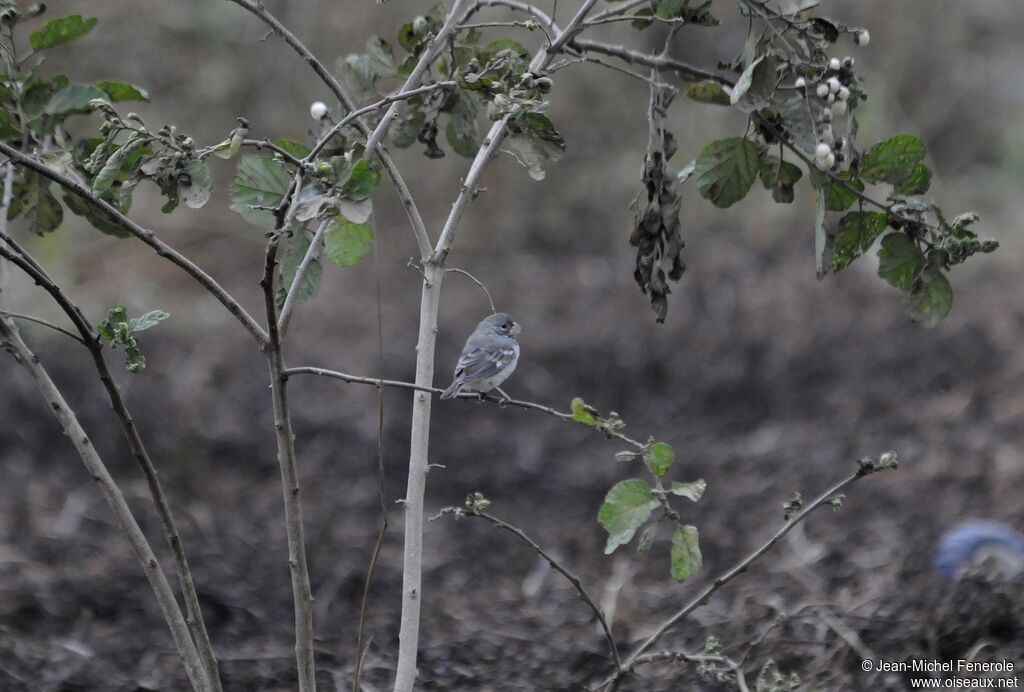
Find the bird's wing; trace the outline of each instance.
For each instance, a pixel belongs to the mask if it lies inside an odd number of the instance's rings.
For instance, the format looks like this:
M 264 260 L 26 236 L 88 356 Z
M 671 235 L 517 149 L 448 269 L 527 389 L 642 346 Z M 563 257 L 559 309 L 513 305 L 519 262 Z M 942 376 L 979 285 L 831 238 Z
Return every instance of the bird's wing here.
M 507 337 L 489 336 L 472 338 L 467 343 L 462 355 L 459 360 L 455 372 L 455 379 L 464 382 L 470 382 L 488 379 L 512 366 L 516 358 L 517 350 L 515 340 Z

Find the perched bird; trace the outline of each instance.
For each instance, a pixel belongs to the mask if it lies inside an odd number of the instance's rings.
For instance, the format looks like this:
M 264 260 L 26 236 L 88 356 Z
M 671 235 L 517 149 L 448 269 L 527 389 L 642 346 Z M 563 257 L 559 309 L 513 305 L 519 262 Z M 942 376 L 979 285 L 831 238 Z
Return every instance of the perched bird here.
M 462 392 L 485 393 L 495 389 L 506 399 L 511 398 L 499 387 L 516 368 L 521 349 L 515 338 L 522 328 L 505 313 L 495 313 L 482 320 L 466 342 L 454 372 L 454 381 L 441 395 L 441 399 L 450 399 Z
M 1000 574 L 1008 578 L 1012 578 L 1024 572 L 1024 535 L 1007 525 L 991 520 L 973 520 L 962 522 L 945 533 L 940 540 L 934 559 L 935 568 L 946 578 L 952 579 L 969 567 L 988 563 Z

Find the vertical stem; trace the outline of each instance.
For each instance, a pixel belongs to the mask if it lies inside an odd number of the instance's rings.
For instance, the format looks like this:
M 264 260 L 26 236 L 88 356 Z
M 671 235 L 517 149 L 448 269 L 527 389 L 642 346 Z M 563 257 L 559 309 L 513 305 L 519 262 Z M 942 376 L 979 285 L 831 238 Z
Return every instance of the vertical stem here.
M 428 455 L 430 418 L 432 395 L 424 391 L 417 391 L 413 395 L 410 459 L 405 504 L 405 543 L 403 573 L 403 604 L 400 629 L 399 657 L 394 692 L 411 692 L 417 674 L 416 665 L 420 617 L 422 573 L 422 552 L 425 486 L 429 467 Z M 416 384 L 422 387 L 432 387 L 440 291 L 444 274 L 442 257 L 441 262 L 425 262 L 421 300 L 419 333 L 417 345 Z
M 116 517 L 119 526 L 124 531 L 151 586 L 167 623 L 193 689 L 207 692 L 212 689 L 200 658 L 172 589 L 156 558 L 155 554 L 134 517 L 123 495 L 108 471 L 94 446 L 59 390 L 35 355 L 22 340 L 17 329 L 9 319 L 0 317 L 0 342 L 31 375 L 64 432 L 68 436 Z
M 293 432 L 290 417 L 282 344 L 278 330 L 274 288 L 274 278 L 278 241 L 275 237 L 268 244 L 263 277 L 261 281 L 266 309 L 269 339 L 267 353 L 270 374 L 274 422 L 278 452 L 278 461 L 281 471 L 290 568 L 294 603 L 296 655 L 299 692 L 316 692 L 313 640 L 313 601 L 306 557 L 299 482 Z

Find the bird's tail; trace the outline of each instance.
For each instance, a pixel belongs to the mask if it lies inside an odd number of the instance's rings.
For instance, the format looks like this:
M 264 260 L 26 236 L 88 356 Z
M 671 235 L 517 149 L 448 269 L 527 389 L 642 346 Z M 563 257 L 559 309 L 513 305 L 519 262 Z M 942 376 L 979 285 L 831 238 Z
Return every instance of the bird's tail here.
M 440 396 L 440 399 L 447 400 L 456 397 L 461 392 L 462 384 L 457 378 Z

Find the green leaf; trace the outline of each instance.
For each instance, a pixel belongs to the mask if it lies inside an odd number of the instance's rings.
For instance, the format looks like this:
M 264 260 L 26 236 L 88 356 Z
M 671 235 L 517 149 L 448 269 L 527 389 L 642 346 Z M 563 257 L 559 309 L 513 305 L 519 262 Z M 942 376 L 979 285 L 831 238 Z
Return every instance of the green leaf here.
M 920 195 L 925 193 L 929 189 L 932 176 L 932 171 L 923 164 L 919 163 L 913 169 L 905 179 L 895 184 L 893 192 L 899 195 Z
M 887 225 L 887 215 L 880 212 L 866 212 L 854 211 L 847 214 L 840 220 L 838 232 L 835 240 L 832 261 L 832 270 L 838 271 L 846 267 L 854 260 L 870 248 L 875 239 L 884 231 Z
M 911 135 L 897 135 L 875 145 L 862 157 L 859 167 L 860 177 L 869 183 L 886 182 L 896 185 L 911 177 L 915 173 L 918 163 L 925 157 L 925 148 L 920 139 Z
M 149 102 L 149 96 L 147 90 L 141 87 L 131 84 L 107 80 L 97 82 L 95 86 L 106 94 L 112 102 L 131 101 L 136 101 Z
M 91 85 L 69 85 L 55 91 L 45 106 L 44 112 L 51 115 L 84 110 L 93 99 L 105 99 L 107 95 L 99 89 Z
M 287 138 L 281 138 L 274 141 L 276 145 L 296 158 L 301 159 L 305 158 L 312 151 L 309 147 L 298 141 Z
M 446 130 L 447 140 L 453 151 L 462 156 L 470 158 L 475 156 L 478 148 L 477 135 L 477 109 L 470 93 L 464 90 L 460 90 L 460 95 L 451 108 L 449 121 Z
M 831 264 L 832 249 L 832 240 L 828 232 L 826 221 L 826 194 L 823 189 L 819 189 L 815 221 L 815 244 L 816 274 L 819 281 L 826 275 Z
M 170 314 L 165 311 L 157 309 L 148 312 L 139 317 L 130 319 L 128 323 L 129 327 L 132 332 L 139 332 L 147 330 L 155 326 L 160 322 L 169 318 Z
M 678 482 L 673 482 L 669 492 L 675 495 L 684 497 L 694 502 L 699 502 L 706 489 L 706 482 L 701 478 L 696 481 L 686 483 Z
M 577 397 L 572 400 L 571 405 L 571 409 L 574 420 L 582 424 L 598 427 L 603 423 L 598 411 L 593 407 L 589 405 L 581 398 Z
M 81 15 L 75 14 L 49 20 L 41 29 L 31 33 L 30 38 L 30 43 L 34 51 L 40 51 L 59 44 L 70 42 L 88 34 L 98 21 L 96 18 L 83 19 Z
M 354 201 L 361 201 L 371 197 L 377 186 L 379 179 L 379 174 L 373 170 L 366 159 L 361 159 L 353 165 L 348 178 L 341 186 L 341 191 L 343 195 Z
M 50 190 L 50 181 L 37 173 L 29 171 L 25 173 L 25 181 L 14 189 L 12 203 L 8 211 L 8 220 L 20 214 L 30 230 L 40 236 L 53 231 L 59 227 L 63 220 L 63 209 L 60 203 Z
M 939 270 L 927 271 L 905 299 L 905 309 L 910 318 L 925 328 L 932 328 L 939 324 L 950 312 L 953 300 L 953 291 L 946 276 Z
M 292 285 L 298 267 L 301 263 L 310 245 L 310 240 L 305 231 L 301 230 L 292 237 L 281 264 L 281 276 L 285 295 Z M 303 282 L 298 288 L 298 300 L 301 305 L 311 298 L 319 287 L 322 275 L 322 266 L 319 260 L 312 260 Z
M 754 143 L 744 137 L 736 137 L 713 141 L 702 150 L 695 163 L 694 177 L 700 194 L 718 207 L 728 207 L 742 199 L 748 192 L 757 176 L 758 170 L 758 149 Z
M 827 195 L 827 210 L 836 212 L 845 211 L 857 201 L 858 197 L 840 184 L 827 177 L 823 185 Z M 863 181 L 855 177 L 848 171 L 841 171 L 835 176 L 845 181 L 848 186 L 861 192 L 866 188 Z
M 548 117 L 537 113 L 526 113 L 518 123 L 524 126 L 524 132 L 509 138 L 510 147 L 524 166 L 528 169 L 529 174 L 534 180 L 541 181 L 545 176 L 543 164 L 559 160 L 564 154 L 566 147 L 564 140 Z
M 794 186 L 801 178 L 803 174 L 801 169 L 793 163 L 782 161 L 775 157 L 764 156 L 760 159 L 759 170 L 759 176 L 765 188 L 771 190 L 773 199 L 777 202 L 786 204 L 793 203 L 795 196 Z
M 268 157 L 248 155 L 240 157 L 236 175 L 229 189 L 229 193 L 231 201 L 230 208 L 250 223 L 257 225 L 274 224 L 274 217 L 271 211 L 264 209 L 252 209 L 252 205 L 267 207 L 277 207 L 290 187 L 290 177 L 286 169 Z
M 598 521 L 609 534 L 604 554 L 610 554 L 618 547 L 629 542 L 635 534 L 636 530 L 645 523 L 659 503 L 658 499 L 654 497 L 651 487 L 642 479 L 629 479 L 618 483 L 610 489 L 598 514 Z
M 699 545 L 699 537 L 697 527 L 690 525 L 678 526 L 673 535 L 671 551 L 671 575 L 677 581 L 682 582 L 696 574 L 702 566 L 702 557 Z
M 63 196 L 64 203 L 72 213 L 87 220 L 92 226 L 104 234 L 120 238 L 130 237 L 130 233 L 114 221 L 108 213 L 98 208 L 76 195 L 66 192 Z
M 723 87 L 719 82 L 710 80 L 705 80 L 688 85 L 685 93 L 688 98 L 701 103 L 726 106 L 731 105 L 730 95 L 726 93 Z
M 655 538 L 659 526 L 659 522 L 653 522 L 645 527 L 638 541 L 637 550 L 638 555 L 648 552 Z
M 880 260 L 878 274 L 893 286 L 907 292 L 911 291 L 924 265 L 924 257 L 917 245 L 910 237 L 902 233 L 891 233 L 883 238 L 878 254 Z
M 179 186 L 181 197 L 188 207 L 196 209 L 203 207 L 209 201 L 212 190 L 212 182 L 209 170 L 205 163 L 197 159 L 192 159 L 187 164 L 183 175 L 179 177 Z
M 672 19 L 680 13 L 684 6 L 684 0 L 659 0 L 656 11 L 656 16 L 662 19 Z
M 416 142 L 417 138 L 425 123 L 426 117 L 425 113 L 421 111 L 416 111 L 410 114 L 396 118 L 389 129 L 389 136 L 393 144 L 400 148 L 405 148 L 410 146 Z
M 769 105 L 775 90 L 777 66 L 775 60 L 770 56 L 763 56 L 756 59 L 745 69 L 733 90 L 730 99 L 731 104 L 737 106 L 740 110 L 749 113 Z M 742 86 L 742 92 L 736 93 Z
M 644 454 L 644 461 L 653 474 L 659 478 L 665 475 L 675 462 L 675 456 L 673 448 L 665 442 L 657 442 L 650 447 L 647 453 Z
M 479 50 L 480 54 L 484 56 L 492 56 L 504 50 L 510 50 L 523 59 L 529 58 L 529 51 L 517 41 L 509 38 L 499 38 L 486 45 Z
M 370 224 L 355 224 L 341 217 L 336 217 L 331 223 L 324 235 L 325 251 L 329 259 L 342 267 L 353 266 L 369 253 L 373 245 L 373 232 Z

